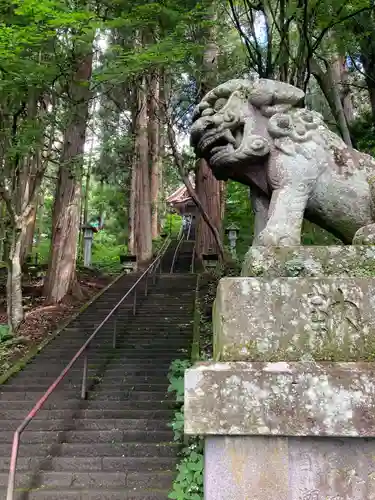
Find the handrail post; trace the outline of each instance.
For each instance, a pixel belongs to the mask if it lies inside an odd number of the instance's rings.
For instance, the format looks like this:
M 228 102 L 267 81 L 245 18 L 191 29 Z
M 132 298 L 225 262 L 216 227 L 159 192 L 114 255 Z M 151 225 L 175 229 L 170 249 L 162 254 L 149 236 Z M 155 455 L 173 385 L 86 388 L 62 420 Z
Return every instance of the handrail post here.
M 14 500 L 15 477 L 18 453 L 19 443 L 19 434 L 17 429 L 14 435 L 13 439 L 12 450 L 11 460 L 9 474 L 8 482 L 7 495 L 6 500 Z
M 146 277 L 145 292 L 145 296 L 147 296 L 148 292 L 148 283 L 149 273 L 147 273 Z
M 113 339 L 112 346 L 115 350 L 116 346 L 117 338 L 117 311 L 114 315 L 114 322 L 113 335 Z
M 192 223 L 192 217 L 190 217 L 189 222 L 189 226 L 188 233 L 186 239 L 188 242 L 189 240 L 191 231 Z
M 81 399 L 86 399 L 87 393 L 87 385 L 88 365 L 88 361 L 87 348 L 85 349 L 84 358 L 83 373 L 82 378 L 81 395 Z
M 135 316 L 136 312 L 136 308 L 137 294 L 137 290 L 135 287 L 134 291 L 133 308 L 133 316 Z
M 153 270 L 153 285 L 155 285 L 156 281 L 156 277 L 157 267 L 156 265 L 155 268 Z

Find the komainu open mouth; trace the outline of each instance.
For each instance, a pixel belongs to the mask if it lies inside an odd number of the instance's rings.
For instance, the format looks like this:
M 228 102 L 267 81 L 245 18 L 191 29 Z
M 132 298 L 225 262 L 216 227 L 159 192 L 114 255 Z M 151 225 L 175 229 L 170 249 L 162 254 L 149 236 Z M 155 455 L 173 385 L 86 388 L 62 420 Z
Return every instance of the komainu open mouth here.
M 230 145 L 235 146 L 236 142 L 234 137 L 229 129 L 227 129 L 217 132 L 212 132 L 204 134 L 204 135 L 198 143 L 197 149 L 201 155 L 206 156 L 210 156 L 215 153 L 220 149 L 226 148 Z

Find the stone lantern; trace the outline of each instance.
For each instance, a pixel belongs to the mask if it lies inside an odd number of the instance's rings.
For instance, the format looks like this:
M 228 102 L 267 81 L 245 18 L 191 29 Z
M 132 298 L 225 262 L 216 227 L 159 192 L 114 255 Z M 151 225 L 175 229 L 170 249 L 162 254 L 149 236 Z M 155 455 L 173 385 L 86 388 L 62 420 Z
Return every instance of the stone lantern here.
M 228 236 L 229 244 L 231 253 L 233 258 L 236 258 L 236 242 L 238 238 L 239 229 L 236 225 L 232 224 L 227 227 L 225 231 Z
M 217 266 L 219 258 L 218 254 L 213 253 L 211 249 L 209 249 L 209 253 L 205 254 L 202 254 L 202 259 L 204 267 L 209 270 L 211 269 L 215 269 Z
M 84 267 L 88 267 L 87 268 L 91 267 L 92 247 L 93 236 L 98 230 L 96 227 L 90 224 L 85 224 L 87 225 L 82 226 L 84 242 Z

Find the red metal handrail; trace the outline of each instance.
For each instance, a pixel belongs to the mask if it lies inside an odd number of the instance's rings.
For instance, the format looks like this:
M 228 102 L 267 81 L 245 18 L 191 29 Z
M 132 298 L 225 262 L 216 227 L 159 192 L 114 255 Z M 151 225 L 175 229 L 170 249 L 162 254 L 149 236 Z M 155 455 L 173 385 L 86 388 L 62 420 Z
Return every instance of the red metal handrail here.
M 94 338 L 104 325 L 118 310 L 130 293 L 134 290 L 133 315 L 136 313 L 136 289 L 139 283 L 146 277 L 146 282 L 145 295 L 147 295 L 148 287 L 148 276 L 153 273 L 153 279 L 155 283 L 157 268 L 161 274 L 161 260 L 171 241 L 169 237 L 159 251 L 157 256 L 149 266 L 104 319 L 78 351 L 56 379 L 49 387 L 42 397 L 38 401 L 14 433 L 10 463 L 7 493 L 6 500 L 13 500 L 15 483 L 16 468 L 21 434 L 42 407 L 52 393 L 65 377 L 69 371 L 81 356 L 85 353 L 82 381 L 81 398 L 85 399 L 87 395 L 87 373 L 88 369 L 87 356 L 87 349 Z M 113 347 L 116 347 L 116 316 L 115 318 L 113 340 Z

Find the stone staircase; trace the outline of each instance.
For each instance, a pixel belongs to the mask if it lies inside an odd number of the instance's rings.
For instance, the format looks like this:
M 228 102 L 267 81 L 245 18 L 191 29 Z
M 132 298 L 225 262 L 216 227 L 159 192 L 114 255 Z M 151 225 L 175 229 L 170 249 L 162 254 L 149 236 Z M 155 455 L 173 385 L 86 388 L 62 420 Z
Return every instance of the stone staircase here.
M 173 270 L 174 273 L 187 273 L 191 270 L 192 260 L 192 253 L 194 249 L 194 241 L 187 241 L 183 241 L 178 250 L 177 258 L 176 259 Z
M 82 372 L 82 359 L 77 363 L 22 435 L 17 467 L 15 500 L 166 500 L 174 477 L 178 451 L 168 424 L 173 417 L 174 400 L 167 393 L 167 372 L 172 359 L 186 357 L 191 343 L 195 276 L 187 274 L 161 274 L 154 286 L 150 281 L 148 297 L 143 296 L 144 282 L 138 292 L 138 304 L 136 316 L 132 315 L 132 296 L 119 311 L 117 322 L 118 341 L 116 350 L 112 348 L 113 321 L 109 321 L 93 342 L 89 354 L 89 383 L 88 400 L 79 400 Z M 127 274 L 118 281 L 78 317 L 27 366 L 0 388 L 0 498 L 5 499 L 13 431 L 87 338 L 139 276 Z

